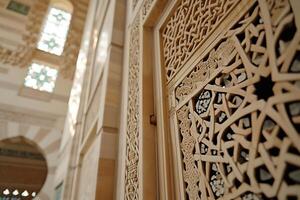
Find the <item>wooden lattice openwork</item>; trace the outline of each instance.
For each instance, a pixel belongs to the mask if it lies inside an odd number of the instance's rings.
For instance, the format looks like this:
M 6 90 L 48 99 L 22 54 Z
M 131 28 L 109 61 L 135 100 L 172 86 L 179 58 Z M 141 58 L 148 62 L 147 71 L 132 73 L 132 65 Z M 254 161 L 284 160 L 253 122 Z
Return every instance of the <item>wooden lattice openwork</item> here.
M 296 5 L 298 0 L 270 0 L 228 1 L 224 0 L 204 1 L 198 1 L 199 17 L 186 16 L 188 9 L 194 9 L 195 4 L 183 0 L 167 24 L 161 36 L 166 75 L 166 80 L 174 79 L 168 86 L 170 97 L 170 109 L 171 117 L 174 121 L 178 148 L 180 148 L 183 183 L 187 199 L 300 199 L 300 194 L 300 51 L 300 15 L 296 13 L 300 9 Z M 210 35 L 206 35 L 203 43 L 210 41 L 206 49 L 201 49 L 199 36 L 202 30 L 212 31 Z M 210 20 L 212 16 L 220 11 L 224 12 L 209 23 L 211 27 L 222 27 L 218 34 L 214 34 L 213 30 L 207 26 L 205 17 Z M 180 36 L 184 30 L 179 27 L 188 27 L 190 34 L 185 33 L 185 37 Z M 180 16 L 176 16 L 181 7 L 185 5 L 185 11 Z M 195 58 L 195 65 L 188 61 L 191 57 Z M 190 52 L 197 52 L 193 56 Z M 179 74 L 180 69 L 185 71 Z M 226 10 L 231 13 L 226 14 Z
M 231 10 L 238 1 L 234 0 L 210 0 L 206 1 L 196 0 L 182 0 L 177 9 L 164 28 L 162 36 L 165 66 L 166 66 L 166 77 L 169 81 L 181 68 L 194 52 L 206 39 Z

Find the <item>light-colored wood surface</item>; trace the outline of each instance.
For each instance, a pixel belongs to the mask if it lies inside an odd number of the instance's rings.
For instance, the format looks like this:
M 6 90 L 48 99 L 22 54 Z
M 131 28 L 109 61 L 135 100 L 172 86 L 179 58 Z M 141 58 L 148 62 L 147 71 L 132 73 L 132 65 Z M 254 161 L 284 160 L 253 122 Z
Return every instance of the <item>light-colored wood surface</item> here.
M 299 198 L 299 176 L 295 175 L 299 172 L 299 123 L 297 119 L 299 115 L 300 98 L 298 83 L 300 79 L 298 58 L 299 48 L 299 33 L 295 9 L 299 9 L 296 3 L 286 1 L 218 1 L 220 4 L 209 1 L 198 10 L 202 15 L 192 12 L 196 3 L 192 1 L 181 1 L 162 28 L 162 65 L 166 73 L 165 78 L 168 82 L 169 108 L 171 117 L 172 135 L 175 139 L 175 148 L 180 150 L 180 154 L 176 156 L 179 173 L 182 173 L 181 185 L 185 198 L 192 199 L 267 199 L 275 197 L 283 199 L 290 197 Z M 218 9 L 221 3 L 227 3 L 226 10 Z M 193 15 L 184 15 L 190 11 Z M 208 22 L 214 20 L 207 24 L 201 22 Z M 221 12 L 225 14 L 215 14 Z

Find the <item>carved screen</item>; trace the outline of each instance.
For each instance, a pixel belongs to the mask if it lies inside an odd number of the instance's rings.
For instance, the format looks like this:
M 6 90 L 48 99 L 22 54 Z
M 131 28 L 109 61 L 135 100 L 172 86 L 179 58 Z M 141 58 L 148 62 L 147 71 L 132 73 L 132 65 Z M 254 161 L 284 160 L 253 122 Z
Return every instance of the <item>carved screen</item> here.
M 186 52 L 169 58 L 171 48 L 166 42 L 162 44 L 165 64 L 166 80 L 175 79 L 171 84 L 167 85 L 170 96 L 170 113 L 175 125 L 173 134 L 176 138 L 179 151 L 181 155 L 179 165 L 182 170 L 182 181 L 186 199 L 300 199 L 300 53 L 300 15 L 294 12 L 300 10 L 298 0 L 277 0 L 235 1 L 239 4 L 230 4 L 231 1 L 202 1 L 203 5 L 199 4 L 198 9 L 207 6 L 204 2 L 211 3 L 211 7 L 200 14 L 203 18 L 217 12 L 226 5 L 235 9 L 223 21 L 217 20 L 211 21 L 212 26 L 219 26 L 223 29 L 217 34 L 208 35 L 204 40 L 210 38 L 211 43 L 206 45 L 207 49 L 198 48 L 196 43 L 183 51 L 194 51 L 199 50 L 199 54 L 195 53 L 196 64 L 184 65 L 193 56 Z M 192 30 L 205 20 L 195 16 L 193 21 L 181 21 L 189 17 L 184 15 L 196 4 L 189 4 L 184 0 L 178 5 L 179 10 L 184 2 L 186 9 L 173 24 L 183 23 L 178 27 L 187 27 Z M 170 33 L 168 23 L 162 31 L 161 39 L 165 41 L 174 39 L 187 42 L 192 41 L 199 36 L 197 31 L 192 31 L 187 38 L 174 38 L 181 29 L 173 29 Z M 176 52 L 181 47 L 181 43 L 177 43 L 174 47 Z M 178 10 L 175 9 L 174 14 L 168 20 L 173 20 Z M 200 25 L 199 29 L 207 28 Z M 176 73 L 180 70 L 185 70 L 181 73 Z M 175 65 L 183 67 L 178 69 Z

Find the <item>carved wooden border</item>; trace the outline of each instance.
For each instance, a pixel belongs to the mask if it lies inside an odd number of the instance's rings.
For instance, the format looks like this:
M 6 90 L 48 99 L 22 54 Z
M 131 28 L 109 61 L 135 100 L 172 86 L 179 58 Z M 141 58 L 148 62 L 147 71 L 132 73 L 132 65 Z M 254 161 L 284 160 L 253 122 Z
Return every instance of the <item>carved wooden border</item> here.
M 140 165 L 140 144 L 139 140 L 140 134 L 140 119 L 141 115 L 139 109 L 140 111 L 140 97 L 141 93 L 140 84 L 140 47 L 140 19 L 138 14 L 131 26 L 130 36 L 129 51 L 129 71 L 128 94 L 127 123 L 126 140 L 126 153 L 125 168 L 126 166 L 125 175 L 125 199 L 139 199 L 140 181 L 139 171 Z

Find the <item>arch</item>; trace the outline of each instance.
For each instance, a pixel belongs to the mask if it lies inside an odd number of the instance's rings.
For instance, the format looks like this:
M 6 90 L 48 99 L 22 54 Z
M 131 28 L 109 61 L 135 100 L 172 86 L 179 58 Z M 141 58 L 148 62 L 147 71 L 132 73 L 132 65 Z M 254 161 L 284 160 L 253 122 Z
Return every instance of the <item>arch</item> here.
M 54 191 L 53 185 L 55 178 L 55 171 L 57 163 L 57 156 L 61 139 L 61 135 L 60 131 L 56 129 L 52 129 L 45 127 L 41 127 L 33 125 L 22 124 L 17 122 L 13 122 L 9 121 L 10 122 L 6 122 L 7 131 L 2 135 L 0 135 L 0 141 L 13 138 L 20 137 L 37 145 L 40 150 L 45 158 L 46 159 L 48 171 L 44 185 L 35 199 L 51 200 Z
M 71 14 L 73 13 L 73 6 L 71 2 L 67 0 L 51 0 L 50 2 L 50 6 L 53 7 L 63 10 Z
M 34 142 L 21 136 L 17 136 L 0 141 L 0 158 L 1 160 L 0 165 L 0 169 L 2 180 L 0 180 L 0 188 L 1 192 L 0 196 L 7 197 L 18 197 L 22 196 L 22 199 L 30 199 L 40 192 L 46 180 L 48 172 L 48 168 L 46 159 L 41 148 Z

